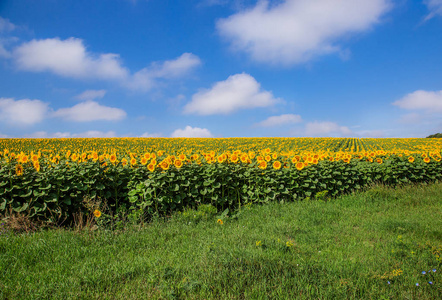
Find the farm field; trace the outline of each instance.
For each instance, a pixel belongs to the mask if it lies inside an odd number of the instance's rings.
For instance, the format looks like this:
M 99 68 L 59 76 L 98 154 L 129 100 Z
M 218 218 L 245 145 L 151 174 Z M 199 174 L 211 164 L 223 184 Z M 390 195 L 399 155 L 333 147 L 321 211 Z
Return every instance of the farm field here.
M 54 223 L 71 222 L 78 211 L 87 214 L 97 210 L 115 213 L 118 209 L 129 210 L 141 218 L 149 219 L 154 215 L 166 215 L 188 207 L 195 208 L 201 204 L 210 204 L 221 210 L 233 210 L 250 203 L 284 202 L 308 198 L 326 198 L 356 190 L 361 190 L 374 183 L 380 183 L 393 186 L 412 182 L 431 182 L 441 178 L 442 163 L 441 159 L 442 139 L 367 139 L 345 138 L 233 138 L 221 139 L 149 138 L 111 138 L 107 139 L 0 139 L 0 213 L 15 212 L 25 212 L 29 217 Z

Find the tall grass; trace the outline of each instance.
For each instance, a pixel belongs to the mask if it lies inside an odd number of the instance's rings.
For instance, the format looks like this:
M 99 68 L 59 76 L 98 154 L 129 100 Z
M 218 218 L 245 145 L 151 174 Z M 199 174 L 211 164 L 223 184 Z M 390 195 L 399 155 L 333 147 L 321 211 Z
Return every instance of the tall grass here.
M 201 299 L 442 299 L 441 257 L 442 253 L 442 183 L 428 185 L 416 185 L 395 189 L 379 186 L 362 193 L 348 195 L 338 198 L 259 206 L 248 206 L 228 217 L 207 210 L 193 211 L 189 210 L 166 219 L 159 219 L 141 228 L 128 226 L 125 230 L 113 231 L 100 228 L 94 231 L 58 230 L 45 230 L 32 233 L 16 234 L 7 229 L 0 229 L 0 298 L 7 299 Z

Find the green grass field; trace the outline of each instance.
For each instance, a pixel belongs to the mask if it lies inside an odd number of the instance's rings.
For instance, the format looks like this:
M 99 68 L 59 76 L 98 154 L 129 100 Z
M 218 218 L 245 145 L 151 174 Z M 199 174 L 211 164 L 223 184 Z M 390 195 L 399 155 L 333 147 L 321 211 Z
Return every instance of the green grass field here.
M 227 217 L 205 211 L 187 211 L 165 219 L 159 219 L 141 227 L 127 224 L 117 231 L 100 227 L 96 230 L 46 229 L 31 233 L 14 233 L 4 223 L 0 231 L 0 299 L 442 299 L 442 182 L 428 185 L 414 185 L 395 189 L 376 186 L 365 192 L 329 199 L 247 206 Z

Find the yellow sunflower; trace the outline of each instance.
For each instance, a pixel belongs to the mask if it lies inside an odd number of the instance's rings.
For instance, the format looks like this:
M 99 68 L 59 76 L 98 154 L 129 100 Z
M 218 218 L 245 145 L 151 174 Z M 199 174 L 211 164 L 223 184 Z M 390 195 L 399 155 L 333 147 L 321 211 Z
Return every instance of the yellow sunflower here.
M 100 218 L 101 216 L 101 211 L 97 209 L 93 211 L 93 213 L 96 218 Z
M 175 167 L 179 169 L 180 168 L 184 165 L 183 164 L 182 160 L 178 159 L 177 158 L 174 162 Z
M 279 170 L 281 167 L 281 163 L 279 161 L 275 161 L 273 164 L 273 169 Z

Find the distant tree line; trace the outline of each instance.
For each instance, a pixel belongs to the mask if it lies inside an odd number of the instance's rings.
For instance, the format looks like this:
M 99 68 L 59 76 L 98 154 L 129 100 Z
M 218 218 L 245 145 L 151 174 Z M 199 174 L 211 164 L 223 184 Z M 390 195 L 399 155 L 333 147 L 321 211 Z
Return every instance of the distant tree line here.
M 427 138 L 442 138 L 442 133 L 438 133 L 434 134 L 427 136 Z

